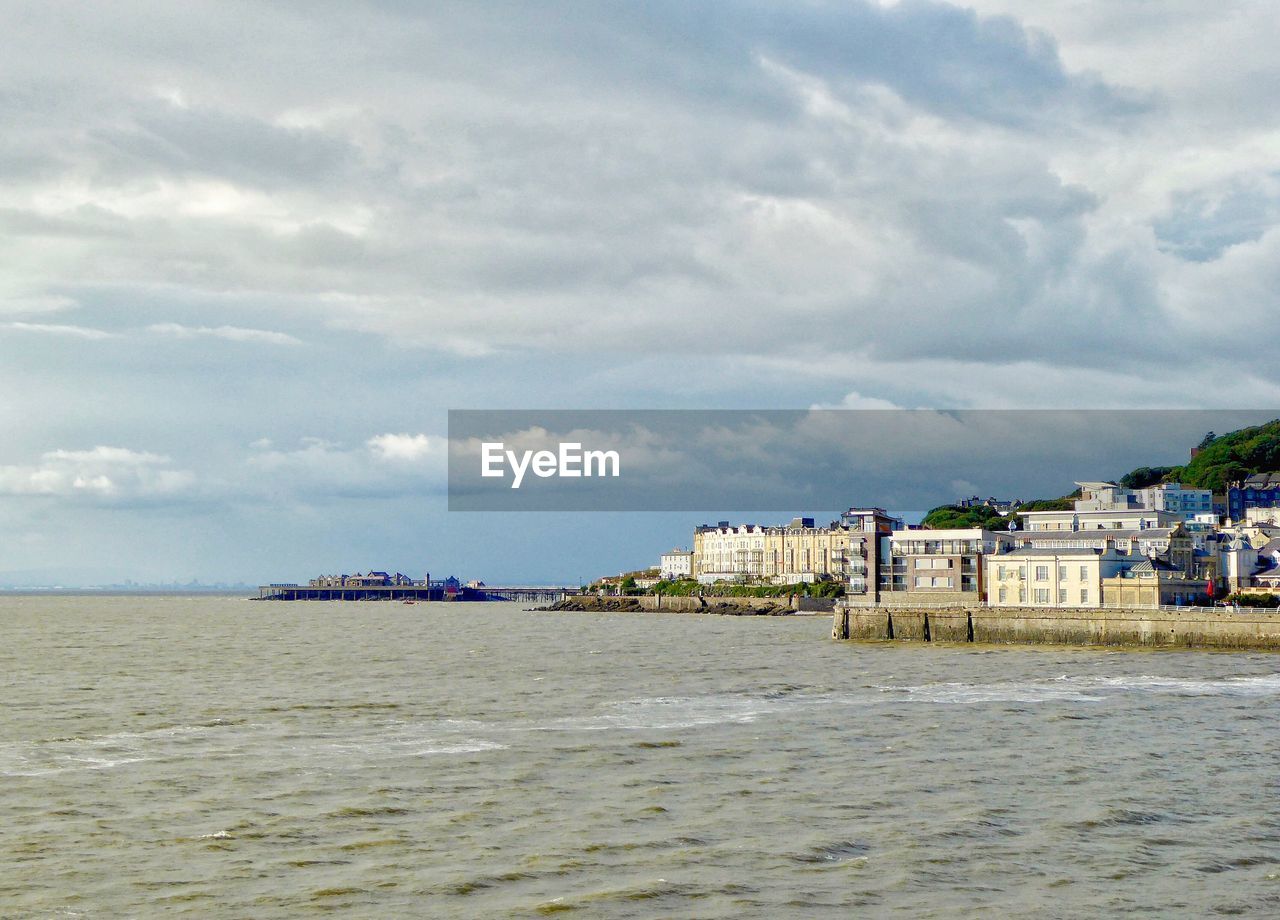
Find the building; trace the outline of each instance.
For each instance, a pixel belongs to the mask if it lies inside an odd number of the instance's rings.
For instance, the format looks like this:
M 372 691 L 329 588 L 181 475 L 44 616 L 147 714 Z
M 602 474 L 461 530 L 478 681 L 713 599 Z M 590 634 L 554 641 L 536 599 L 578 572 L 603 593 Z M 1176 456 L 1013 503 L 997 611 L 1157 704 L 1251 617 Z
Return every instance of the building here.
M 1150 510 L 1167 512 L 1182 520 L 1192 520 L 1197 514 L 1212 514 L 1214 509 L 1212 492 L 1207 489 L 1185 488 L 1179 483 L 1162 483 L 1139 489 L 1129 489 L 1110 482 L 1083 481 L 1075 484 L 1080 488 L 1081 496 L 1074 504 L 1076 512 L 1121 512 Z
M 783 526 L 749 524 L 733 525 L 726 522 L 695 527 L 691 565 L 694 577 L 703 584 L 719 582 L 784 584 L 830 580 L 847 580 L 850 556 L 862 556 L 866 536 L 842 523 L 834 522 L 824 527 L 815 526 L 814 518 L 797 518 Z
M 660 555 L 660 575 L 665 580 L 670 581 L 693 578 L 693 555 L 691 551 L 680 548 L 676 548 Z
M 1050 577 L 1033 579 L 1025 570 L 1020 581 L 1014 574 L 1013 561 L 1007 562 L 1004 569 L 997 568 L 987 593 L 988 604 L 1013 605 L 1015 588 L 1028 606 L 1088 606 L 1077 599 L 1082 596 L 1091 596 L 1093 606 L 1149 606 L 1191 604 L 1213 584 L 1217 586 L 1225 566 L 1249 564 L 1239 553 L 1232 563 L 1221 554 L 1217 534 L 1190 531 L 1184 521 L 1178 521 L 1171 526 L 1117 529 L 1095 526 L 1074 530 L 1029 530 L 1011 535 L 1014 551 L 999 558 L 1029 562 L 1034 557 L 1065 560 L 1035 563 L 1034 573 Z M 1108 516 L 1131 512 L 1074 512 L 1094 524 Z
M 309 580 L 309 587 L 333 588 L 338 587 L 391 587 L 428 585 L 428 578 L 417 582 L 401 573 L 390 574 L 382 571 L 371 571 L 365 575 L 358 572 L 354 575 L 322 575 Z
M 694 532 L 691 566 L 695 578 L 701 583 L 710 584 L 718 581 L 739 582 L 759 581 L 764 578 L 765 534 L 766 527 L 752 524 L 730 525 L 728 521 L 722 521 L 715 525 L 699 525 Z
M 896 531 L 902 530 L 904 526 L 902 519 L 889 515 L 884 509 L 877 507 L 862 508 L 852 507 L 841 515 L 841 522 L 852 531 L 863 535 L 860 544 L 851 543 L 850 555 L 847 569 L 846 602 L 855 605 L 877 605 L 880 601 L 880 584 L 878 575 L 882 560 L 891 558 L 890 536 Z
M 1104 481 L 1083 481 L 1075 483 L 1079 489 L 1081 494 L 1074 504 L 1075 511 L 1083 512 L 1112 511 L 1122 511 L 1140 509 L 1144 507 L 1135 491 L 1119 486 L 1115 483 Z
M 1007 514 L 1023 503 L 1020 499 L 1002 500 L 990 497 L 984 499 L 979 496 L 975 495 L 960 500 L 956 503 L 958 507 L 967 509 L 981 507 L 987 507 L 1003 515 Z
M 962 529 L 906 530 L 891 533 L 887 539 L 889 553 L 880 559 L 878 585 L 880 603 L 897 605 L 924 604 L 972 604 L 985 599 L 984 557 L 1006 550 L 1014 545 L 1010 534 L 977 528 Z
M 1280 540 L 1274 540 L 1256 549 L 1242 533 L 1230 534 L 1225 533 L 1218 549 L 1220 574 L 1226 593 L 1235 593 L 1247 588 L 1255 586 L 1255 580 L 1260 566 L 1267 557 L 1266 553 L 1280 550 Z
M 1052 531 L 1113 530 L 1161 528 L 1173 526 L 1181 520 L 1180 516 L 1168 511 L 1136 507 L 1129 509 L 1073 510 L 1017 512 L 1024 522 L 1023 529 L 1027 532 Z
M 1162 606 L 1188 606 L 1203 600 L 1208 583 L 1189 578 L 1182 569 L 1158 557 L 1151 557 L 1124 567 L 1119 573 L 1102 580 L 1102 607 L 1151 608 Z
M 1060 548 L 1023 545 L 986 557 L 986 600 L 992 606 L 1069 607 L 1098 607 L 1102 605 L 1102 581 L 1120 573 L 1126 565 L 1134 564 L 1134 557 L 1119 551 L 1112 541 L 1106 541 L 1102 547 Z
M 817 527 L 813 518 L 799 517 L 782 526 L 750 524 L 732 525 L 725 521 L 695 528 L 691 565 L 693 577 L 705 585 L 717 582 L 788 584 L 832 580 L 848 582 L 850 593 L 866 594 L 868 589 L 867 571 L 874 571 L 879 537 L 902 525 L 901 521 L 888 515 L 884 510 L 851 508 L 836 522 Z
M 1157 557 L 1169 562 L 1196 579 L 1207 580 L 1218 577 L 1220 562 L 1210 534 L 1191 532 L 1185 523 L 1179 522 L 1172 527 L 1131 530 L 1115 530 L 1097 529 L 1068 532 L 1046 531 L 1024 531 L 1012 535 L 1014 545 L 1051 549 L 1105 549 L 1112 545 L 1120 555 L 1132 560 Z
M 1214 516 L 1214 507 L 1212 491 L 1208 489 L 1187 488 L 1178 483 L 1163 483 L 1135 491 L 1143 507 L 1171 513 L 1186 521 L 1194 521 L 1198 515 Z
M 1248 510 L 1252 508 L 1273 508 L 1280 507 L 1280 472 L 1252 474 L 1238 485 L 1230 487 L 1227 493 L 1227 514 L 1233 522 L 1245 521 Z
M 1280 507 L 1264 507 L 1252 506 L 1245 509 L 1243 521 L 1234 520 L 1237 524 L 1242 523 L 1253 525 L 1261 524 L 1280 525 Z

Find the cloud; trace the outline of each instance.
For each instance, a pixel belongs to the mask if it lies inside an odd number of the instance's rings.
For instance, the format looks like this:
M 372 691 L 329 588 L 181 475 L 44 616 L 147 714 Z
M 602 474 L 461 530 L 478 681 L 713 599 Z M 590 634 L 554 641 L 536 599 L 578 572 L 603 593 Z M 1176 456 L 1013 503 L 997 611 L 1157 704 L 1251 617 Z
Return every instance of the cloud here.
M 2 328 L 25 332 L 77 338 L 91 340 L 100 340 L 118 337 L 113 333 L 102 330 L 74 325 L 60 324 L 34 323 L 16 321 L 3 324 Z
M 282 492 L 303 500 L 328 500 L 337 497 L 385 497 L 416 494 L 435 494 L 444 490 L 445 450 L 437 450 L 436 440 L 424 434 L 382 434 L 368 438 L 358 448 L 317 437 L 302 438 L 297 448 L 275 449 L 269 443 L 254 446 L 256 450 L 245 458 L 240 488 L 249 493 L 267 494 L 277 498 Z
M 30 285 L 76 278 L 78 285 L 127 292 L 163 284 L 187 302 L 216 292 L 301 303 L 289 320 L 479 359 L 520 352 L 581 353 L 603 342 L 727 355 L 803 349 L 804 343 L 771 334 L 776 316 L 812 337 L 834 337 L 853 324 L 868 345 L 884 355 L 1005 348 L 1066 354 L 1043 330 L 1069 307 L 1084 314 L 1078 326 L 1119 328 L 1117 302 L 1156 316 L 1156 279 L 1089 238 L 1088 217 L 1098 203 L 1085 182 L 1064 182 L 1052 158 L 1085 125 L 1106 143 L 1151 112 L 1122 87 L 1066 67 L 1050 34 L 943 3 L 769 6 L 743 1 L 697 11 L 675 2 L 636 7 L 610 4 L 560 17 L 515 5 L 426 11 L 382 4 L 301 19 L 281 9 L 264 15 L 263 32 L 306 36 L 295 79 L 311 87 L 304 101 L 268 73 L 221 71 L 211 83 L 206 64 L 245 54 L 247 37 L 213 6 L 195 13 L 209 45 L 187 45 L 188 18 L 147 20 L 172 64 L 159 79 L 130 39 L 129 16 L 103 24 L 104 43 L 90 55 L 114 81 L 57 71 L 60 106 L 20 114 L 42 146 L 64 151 L 61 172 L 33 177 L 0 197 Z M 169 335 L 249 337 L 238 322 L 203 316 L 199 325 L 160 324 Z M 36 49 L 60 40 L 53 23 L 37 17 L 26 25 Z M 356 21 L 370 54 L 351 59 L 347 39 Z M 539 96 L 527 96 L 527 73 L 538 73 Z M 52 86 L 56 74 L 25 58 Z M 501 68 L 475 69 L 478 59 L 503 61 Z M 904 314 L 924 331 L 906 335 Z
M 436 448 L 431 439 L 425 434 L 393 434 L 387 433 L 370 438 L 365 444 L 378 459 L 395 462 L 400 461 L 417 461 L 431 453 Z
M 173 468 L 169 456 L 119 447 L 98 446 L 88 450 L 57 449 L 43 453 L 38 464 L 0 466 L 0 494 L 15 496 L 39 496 L 61 498 L 79 498 L 102 501 L 160 500 L 187 494 L 196 483 L 196 476 L 190 471 Z
M 51 293 L 32 295 L 25 295 L 18 293 L 4 294 L 0 292 L 0 314 L 37 314 L 55 312 L 75 307 L 76 303 L 73 299 L 62 295 Z
M 195 327 L 172 323 L 163 323 L 149 325 L 146 330 L 152 334 L 181 339 L 190 339 L 200 337 L 211 337 L 233 341 L 292 346 L 302 344 L 301 340 L 287 333 L 225 325 L 216 327 Z

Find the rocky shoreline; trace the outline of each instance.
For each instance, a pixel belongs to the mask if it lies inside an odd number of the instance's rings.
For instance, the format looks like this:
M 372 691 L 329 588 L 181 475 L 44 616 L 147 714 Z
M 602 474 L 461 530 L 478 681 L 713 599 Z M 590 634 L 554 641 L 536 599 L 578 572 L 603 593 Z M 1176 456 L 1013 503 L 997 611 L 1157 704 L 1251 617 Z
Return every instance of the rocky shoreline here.
M 650 596 L 636 597 L 609 597 L 577 596 L 564 599 L 548 606 L 533 609 L 547 611 L 637 612 L 676 612 L 708 614 L 730 616 L 790 616 L 796 613 L 786 598 L 775 599 L 746 598 L 742 599 L 726 598 L 655 598 Z M 679 605 L 669 603 L 675 600 L 681 601 Z

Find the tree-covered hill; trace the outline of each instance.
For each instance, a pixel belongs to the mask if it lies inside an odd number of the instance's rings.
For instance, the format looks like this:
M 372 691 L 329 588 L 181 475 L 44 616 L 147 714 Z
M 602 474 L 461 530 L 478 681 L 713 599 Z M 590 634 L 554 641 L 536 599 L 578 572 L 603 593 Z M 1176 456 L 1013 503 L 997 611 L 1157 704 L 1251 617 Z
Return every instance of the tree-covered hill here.
M 1185 466 L 1140 467 L 1122 476 L 1117 483 L 1123 487 L 1137 489 L 1162 482 L 1179 482 L 1186 486 L 1209 489 L 1216 493 L 1223 493 L 1232 485 L 1255 473 L 1280 471 L 1280 418 L 1262 425 L 1245 428 L 1219 436 L 1211 432 L 1200 442 L 1198 454 Z M 990 530 L 1007 530 L 1011 517 L 1003 517 L 988 507 L 963 508 L 957 505 L 944 505 L 930 511 L 921 522 L 925 529 L 966 528 L 980 527 Z M 1018 506 L 1016 512 L 1073 509 L 1078 490 L 1061 498 L 1030 501 Z
M 1280 471 L 1280 418 L 1259 426 L 1245 428 L 1204 441 L 1199 452 L 1185 467 L 1176 468 L 1166 475 L 1165 481 L 1179 481 L 1186 485 L 1223 492 L 1232 484 L 1238 482 L 1255 473 Z
M 981 528 L 992 531 L 1007 531 L 1011 522 L 1018 520 L 1016 513 L 1026 511 L 1069 510 L 1074 509 L 1074 501 L 1078 494 L 1078 490 L 1073 495 L 1051 499 L 1041 499 L 1025 502 L 1018 506 L 1013 515 L 1003 516 L 992 508 L 981 506 L 966 508 L 956 505 L 945 505 L 933 509 L 921 520 L 921 526 L 927 530 Z
M 981 506 L 966 508 L 956 505 L 946 505 L 932 509 L 921 522 L 921 526 L 927 529 L 953 529 L 984 528 L 988 530 L 1007 530 L 1010 519 L 1002 516 L 992 508 Z

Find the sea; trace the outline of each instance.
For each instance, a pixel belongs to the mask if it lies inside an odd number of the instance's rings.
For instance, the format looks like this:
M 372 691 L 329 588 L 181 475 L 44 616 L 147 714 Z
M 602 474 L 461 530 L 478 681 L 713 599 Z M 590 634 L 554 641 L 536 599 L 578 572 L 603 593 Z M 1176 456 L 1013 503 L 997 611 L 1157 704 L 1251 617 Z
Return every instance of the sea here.
M 540 612 L 515 604 L 257 602 L 233 596 L 2 596 L 0 616 L 0 918 L 582 917 L 626 918 L 1280 916 L 1280 657 L 1273 654 L 832 642 L 828 618 Z

